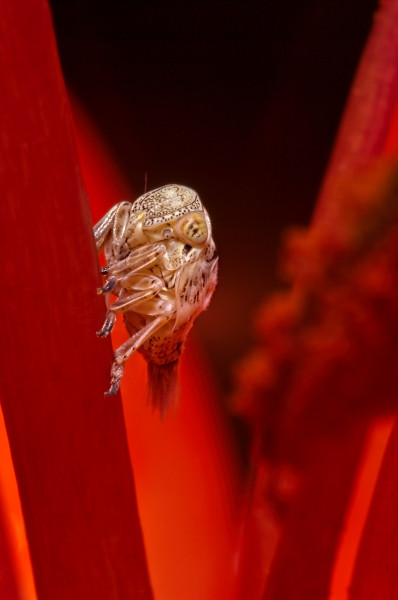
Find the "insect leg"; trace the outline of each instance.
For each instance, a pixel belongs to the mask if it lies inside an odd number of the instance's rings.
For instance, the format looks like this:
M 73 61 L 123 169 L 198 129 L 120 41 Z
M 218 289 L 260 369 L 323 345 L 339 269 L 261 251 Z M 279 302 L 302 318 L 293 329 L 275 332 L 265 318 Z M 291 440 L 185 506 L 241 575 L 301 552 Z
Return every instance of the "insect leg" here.
M 115 256 L 119 256 L 125 243 L 125 234 L 130 214 L 132 204 L 126 201 L 114 205 L 94 227 L 94 234 L 97 250 L 99 252 L 103 249 L 106 239 L 111 230 L 113 231 L 112 243 Z
M 104 337 L 111 333 L 116 319 L 116 315 L 131 309 L 135 305 L 154 297 L 162 289 L 162 282 L 159 278 L 139 275 L 128 275 L 121 280 L 122 287 L 127 288 L 119 297 L 117 301 L 110 305 L 106 317 L 103 327 L 97 333 L 97 337 Z
M 111 370 L 111 384 L 109 390 L 104 395 L 112 395 L 116 394 L 120 386 L 121 379 L 123 375 L 126 362 L 135 351 L 147 340 L 152 336 L 154 332 L 164 325 L 171 317 L 171 315 L 159 315 L 149 322 L 114 352 L 114 361 Z
M 102 326 L 101 330 L 96 333 L 97 337 L 105 337 L 110 334 L 114 326 L 116 319 L 116 314 L 109 310 L 108 309 L 106 316 L 103 326 Z
M 119 314 L 131 309 L 133 306 L 145 301 L 154 296 L 158 292 L 160 288 L 158 289 L 154 288 L 153 290 L 149 290 L 145 291 L 143 290 L 127 294 L 120 298 L 110 306 L 109 310 L 115 314 Z
M 97 293 L 99 294 L 103 294 L 109 292 L 110 292 L 114 289 L 116 285 L 118 280 L 116 276 L 111 275 L 107 280 L 104 286 L 100 288 L 97 288 Z
M 118 203 L 111 208 L 94 227 L 94 234 L 97 250 L 99 252 L 101 251 L 104 245 L 107 236 L 113 226 L 114 218 L 118 207 L 120 203 Z
M 117 275 L 125 271 L 132 273 L 147 267 L 156 262 L 158 258 L 166 253 L 166 248 L 164 244 L 155 243 L 151 245 L 143 245 L 132 251 L 130 253 L 126 258 L 119 260 L 112 264 L 106 266 L 101 269 L 102 274 L 108 274 Z
M 114 215 L 113 224 L 113 232 L 112 243 L 113 253 L 116 258 L 119 259 L 123 258 L 130 249 L 126 242 L 126 231 L 130 216 L 132 204 L 126 201 L 118 204 Z

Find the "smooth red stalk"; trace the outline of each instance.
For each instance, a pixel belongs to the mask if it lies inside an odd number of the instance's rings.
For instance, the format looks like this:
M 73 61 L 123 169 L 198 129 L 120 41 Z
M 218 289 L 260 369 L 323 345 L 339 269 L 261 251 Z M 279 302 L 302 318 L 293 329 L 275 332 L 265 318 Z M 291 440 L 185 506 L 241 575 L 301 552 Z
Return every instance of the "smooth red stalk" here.
M 359 422 L 355 427 L 344 432 L 341 436 L 327 437 L 320 443 L 313 446 L 314 455 L 307 465 L 302 484 L 287 515 L 283 533 L 266 587 L 264 600 L 305 600 L 309 598 L 324 600 L 329 597 L 330 580 L 336 551 L 343 525 L 345 513 L 361 454 L 365 434 L 367 430 L 365 422 Z
M 375 15 L 372 31 L 364 50 L 351 88 L 350 93 L 317 204 L 314 216 L 315 221 L 330 217 L 329 213 L 334 203 L 338 202 L 340 181 L 343 176 L 356 170 L 381 154 L 385 145 L 398 95 L 398 2 L 394 0 L 381 1 L 381 7 Z
M 2 503 L 0 503 L 0 598 L 8 600 L 19 600 L 19 596 L 16 581 L 16 574 L 14 569 L 10 551 L 10 546 L 7 533 L 7 529 L 5 524 L 5 520 L 7 517 Z
M 376 598 L 384 599 L 398 597 L 398 542 L 397 525 L 398 503 L 398 425 L 396 424 L 393 430 L 385 455 L 360 546 L 349 596 L 350 600 L 370 600 Z
M 104 397 L 108 382 L 111 353 L 110 342 L 95 338 L 104 316 L 104 302 L 95 295 L 99 277 L 89 212 L 76 158 L 68 104 L 61 73 L 47 3 L 41 0 L 3 0 L 0 10 L 0 112 L 2 119 L 0 142 L 1 235 L 0 239 L 4 288 L 1 298 L 2 330 L 0 349 L 2 368 L 0 391 L 3 411 L 19 488 L 39 600 L 124 600 L 131 599 L 150 600 L 152 596 L 147 570 L 120 399 Z

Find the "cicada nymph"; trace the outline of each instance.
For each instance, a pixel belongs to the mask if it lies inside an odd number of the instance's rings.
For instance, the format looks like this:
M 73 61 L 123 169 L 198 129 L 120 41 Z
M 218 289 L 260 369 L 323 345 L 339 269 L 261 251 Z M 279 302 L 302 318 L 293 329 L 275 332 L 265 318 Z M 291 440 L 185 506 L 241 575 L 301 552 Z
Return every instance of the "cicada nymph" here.
M 118 392 L 126 362 L 135 351 L 139 350 L 148 361 L 148 385 L 150 400 L 164 413 L 177 395 L 178 385 L 178 362 L 188 333 L 195 319 L 208 305 L 216 285 L 218 261 L 209 216 L 198 195 L 194 190 L 181 185 L 172 184 L 147 192 L 132 203 L 125 201 L 115 205 L 93 228 L 98 252 L 103 249 L 107 263 L 101 271 L 106 280 L 99 293 L 112 292 L 118 299 L 109 305 L 104 324 L 97 334 L 101 338 L 111 332 L 118 314 L 123 313 L 125 325 L 130 338 L 115 351 L 111 374 L 111 383 L 107 394 L 112 395 Z

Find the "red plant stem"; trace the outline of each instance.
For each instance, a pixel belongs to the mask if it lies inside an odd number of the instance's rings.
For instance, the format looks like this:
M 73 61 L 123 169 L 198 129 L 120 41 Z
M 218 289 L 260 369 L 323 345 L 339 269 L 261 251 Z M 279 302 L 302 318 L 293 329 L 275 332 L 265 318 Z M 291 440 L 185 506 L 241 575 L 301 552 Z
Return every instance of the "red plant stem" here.
M 349 501 L 352 485 L 362 453 L 362 447 L 367 430 L 366 423 L 362 422 L 339 437 L 330 437 L 315 446 L 312 458 L 306 468 L 303 484 L 289 511 L 282 536 L 266 587 L 264 600 L 323 600 L 329 598 L 329 589 L 335 554 L 342 530 L 346 508 Z
M 385 599 L 398 597 L 398 542 L 397 525 L 398 503 L 398 423 L 396 423 L 390 438 L 379 476 L 359 550 L 353 578 L 351 585 L 350 600 L 370 600 L 376 598 Z
M 3 0 L 0 10 L 0 113 L 2 117 L 0 174 L 2 235 L 0 239 L 4 288 L 1 298 L 2 330 L 0 349 L 2 368 L 0 391 L 3 411 L 19 488 L 39 600 L 119 600 L 152 598 L 139 521 L 120 398 L 103 397 L 108 384 L 111 355 L 110 341 L 97 340 L 95 333 L 101 326 L 105 311 L 103 300 L 96 295 L 99 277 L 89 212 L 76 157 L 67 98 L 60 69 L 48 6 L 43 0 Z
M 330 218 L 329 209 L 338 200 L 339 184 L 341 177 L 380 155 L 384 147 L 398 94 L 398 0 L 388 0 L 383 2 L 375 16 L 375 20 L 371 35 L 365 47 L 350 93 L 322 187 L 314 215 L 315 222 L 321 218 Z
M 9 545 L 5 521 L 4 521 L 7 516 L 4 511 L 4 507 L 0 501 L 0 598 L 8 600 L 19 600 L 19 596 L 16 581 L 16 574 L 14 570 L 12 560 L 10 554 L 10 543 Z
M 343 520 L 360 457 L 368 422 L 364 418 L 364 422 L 356 423 L 343 434 L 325 439 L 323 443 L 313 445 L 313 457 L 309 459 L 298 496 L 291 507 L 279 546 L 277 550 L 264 596 L 264 600 L 306 600 L 310 597 L 319 600 L 328 598 L 330 577 Z M 330 210 L 339 200 L 337 191 L 341 177 L 381 154 L 387 135 L 398 92 L 398 0 L 390 0 L 384 3 L 377 15 L 374 27 L 360 64 L 317 206 L 314 221 L 332 218 Z M 392 594 L 376 592 L 377 583 L 374 577 L 374 595 L 354 595 L 354 599 L 396 597 Z M 361 592 L 367 587 L 366 577 L 362 582 Z M 370 558 L 369 554 L 363 564 L 368 565 Z M 360 571 L 363 578 L 368 566 Z M 343 381 L 341 394 L 344 395 Z

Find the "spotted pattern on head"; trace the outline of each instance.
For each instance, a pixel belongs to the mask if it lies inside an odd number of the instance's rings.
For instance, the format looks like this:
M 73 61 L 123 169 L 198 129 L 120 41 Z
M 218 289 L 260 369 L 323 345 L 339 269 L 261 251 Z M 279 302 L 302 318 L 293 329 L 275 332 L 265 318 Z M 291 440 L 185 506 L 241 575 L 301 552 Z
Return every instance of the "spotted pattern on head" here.
M 188 213 L 196 211 L 202 211 L 203 207 L 199 197 L 194 190 L 180 185 L 167 185 L 147 193 L 141 196 L 133 203 L 132 210 L 133 213 L 144 211 L 146 216 L 142 226 L 147 227 L 151 227 L 160 225 L 169 221 L 173 221 Z

